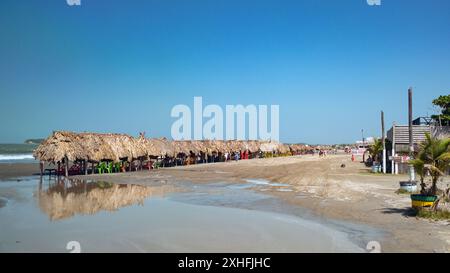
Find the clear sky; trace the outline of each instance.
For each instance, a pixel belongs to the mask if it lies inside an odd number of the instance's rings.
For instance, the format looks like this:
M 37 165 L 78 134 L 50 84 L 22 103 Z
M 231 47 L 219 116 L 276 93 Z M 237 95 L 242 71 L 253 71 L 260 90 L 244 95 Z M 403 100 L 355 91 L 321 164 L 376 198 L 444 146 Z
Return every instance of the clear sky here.
M 68 6 L 65 0 L 0 0 L 0 143 L 22 142 L 27 138 L 47 137 L 53 130 L 120 132 L 136 135 L 143 130 L 151 137 L 168 136 L 174 119 L 170 117 L 170 110 L 176 104 L 193 105 L 193 96 L 203 96 L 204 104 L 280 104 L 280 140 L 286 142 L 329 143 L 348 143 L 360 139 L 362 127 L 367 135 L 380 135 L 379 112 L 384 109 L 388 126 L 394 121 L 405 124 L 407 117 L 407 88 L 414 87 L 414 115 L 432 114 L 431 100 L 437 96 L 450 93 L 450 0 L 382 0 L 382 6 L 368 6 L 365 0 L 295 0 L 291 1 L 239 0 L 81 0 L 82 6 Z

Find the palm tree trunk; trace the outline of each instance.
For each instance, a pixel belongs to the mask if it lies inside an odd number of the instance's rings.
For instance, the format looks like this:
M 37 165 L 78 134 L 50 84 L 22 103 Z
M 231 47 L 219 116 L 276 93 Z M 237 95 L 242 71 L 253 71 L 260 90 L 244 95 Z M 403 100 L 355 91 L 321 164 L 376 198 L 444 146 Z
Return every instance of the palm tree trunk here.
M 426 189 L 426 184 L 424 182 L 424 178 L 422 175 L 420 178 L 421 194 L 424 194 L 425 195 L 427 190 Z
M 438 177 L 433 177 L 432 180 L 431 195 L 436 195 L 437 191 L 437 185 Z

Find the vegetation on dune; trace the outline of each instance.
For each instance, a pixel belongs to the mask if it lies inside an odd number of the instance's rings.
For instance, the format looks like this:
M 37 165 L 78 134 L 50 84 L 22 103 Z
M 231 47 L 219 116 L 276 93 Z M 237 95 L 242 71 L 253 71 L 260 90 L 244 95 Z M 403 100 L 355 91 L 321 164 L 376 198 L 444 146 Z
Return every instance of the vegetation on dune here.
M 25 154 L 32 153 L 33 151 L 37 146 L 36 144 L 0 144 L 0 154 Z
M 437 106 L 441 111 L 441 113 L 437 115 L 432 115 L 432 118 L 439 124 L 443 126 L 450 126 L 450 95 L 443 95 L 432 101 L 433 105 Z
M 37 139 L 29 139 L 25 140 L 25 142 L 23 143 L 28 144 L 35 144 L 37 145 L 43 142 L 44 140 L 45 139 L 40 139 L 41 138 Z
M 380 163 L 380 154 L 382 153 L 383 149 L 383 144 L 381 139 L 375 139 L 374 143 L 369 146 L 368 149 L 367 149 L 374 162 Z
M 417 217 L 429 219 L 434 220 L 450 220 L 450 211 L 445 210 L 441 210 L 433 211 L 434 210 L 420 209 L 422 210 L 418 210 L 416 215 Z
M 426 134 L 426 140 L 420 144 L 418 153 L 416 155 L 415 159 L 410 160 L 420 178 L 421 186 L 421 194 L 433 195 L 437 195 L 437 183 L 440 177 L 443 176 L 450 166 L 450 138 L 442 139 L 438 139 Z M 425 179 L 428 174 L 431 178 L 431 185 L 428 186 Z

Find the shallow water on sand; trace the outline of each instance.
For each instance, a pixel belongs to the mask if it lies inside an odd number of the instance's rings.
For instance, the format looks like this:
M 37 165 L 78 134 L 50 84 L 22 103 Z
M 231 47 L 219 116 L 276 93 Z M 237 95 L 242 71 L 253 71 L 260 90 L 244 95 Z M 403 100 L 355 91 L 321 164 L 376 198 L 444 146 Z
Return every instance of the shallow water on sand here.
M 358 228 L 345 225 L 327 224 L 310 218 L 280 213 L 284 209 L 275 198 L 233 184 L 223 183 L 214 183 L 203 185 L 184 183 L 180 192 L 169 185 L 148 186 L 128 184 L 122 185 L 104 182 L 91 182 L 77 181 L 67 182 L 44 179 L 40 184 L 39 177 L 28 177 L 19 181 L 5 181 L 0 183 L 0 252 L 69 252 L 66 248 L 67 242 L 76 241 L 80 243 L 82 252 L 361 252 L 363 246 L 351 238 L 362 231 Z M 263 209 L 272 207 L 272 211 Z

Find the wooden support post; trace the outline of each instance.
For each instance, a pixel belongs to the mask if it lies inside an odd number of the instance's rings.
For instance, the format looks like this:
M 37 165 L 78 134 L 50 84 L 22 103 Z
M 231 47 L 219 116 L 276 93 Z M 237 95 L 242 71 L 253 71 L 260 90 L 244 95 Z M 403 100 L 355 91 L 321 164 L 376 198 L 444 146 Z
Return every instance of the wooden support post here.
M 395 121 L 393 124 L 392 133 L 393 134 L 392 139 L 393 139 L 392 144 L 392 149 L 391 153 L 392 157 L 391 166 L 392 170 L 391 171 L 392 174 L 396 174 L 396 167 L 395 158 L 394 158 L 396 155 L 395 147 L 396 143 L 395 144 L 396 137 L 395 133 L 396 127 Z
M 84 160 L 84 174 L 87 175 L 88 175 L 88 161 L 86 160 Z
M 93 161 L 91 167 L 92 165 L 92 173 L 90 174 L 95 174 L 95 164 Z
M 414 155 L 414 149 L 413 128 L 413 123 L 412 125 L 413 119 L 412 98 L 412 88 L 408 88 L 408 117 L 409 137 L 409 155 L 410 159 L 413 159 Z M 415 180 L 415 170 L 412 164 L 411 163 L 409 167 L 410 171 L 410 182 L 416 181 Z
M 132 170 L 132 160 L 130 160 L 129 165 L 129 169 L 128 167 L 130 173 Z
M 382 155 L 383 173 L 386 174 L 386 153 L 385 136 L 385 130 L 384 117 L 384 113 L 385 112 L 381 111 L 381 119 L 382 135 L 383 153 Z
M 40 161 L 40 176 L 42 177 L 44 173 L 44 162 L 42 161 Z
M 69 165 L 69 161 L 67 156 L 65 156 L 65 177 L 68 177 L 69 173 L 68 175 Z
M 43 178 L 41 174 L 39 184 L 39 192 L 43 191 L 42 190 Z

